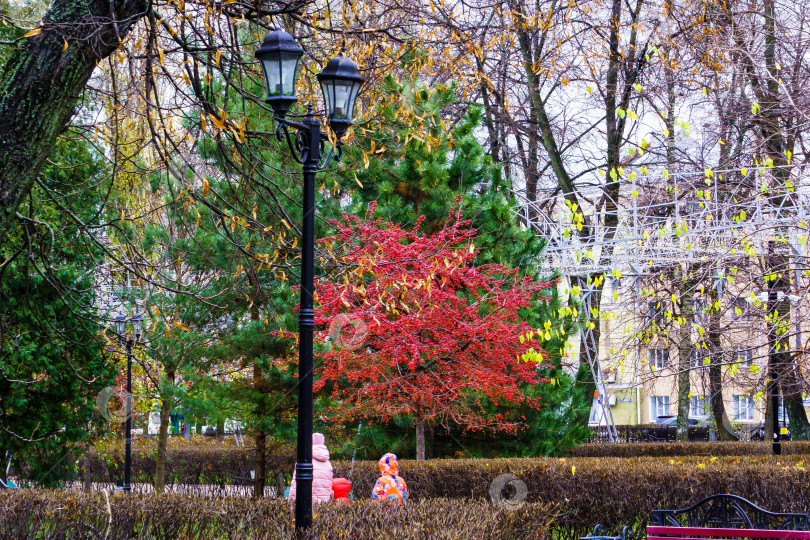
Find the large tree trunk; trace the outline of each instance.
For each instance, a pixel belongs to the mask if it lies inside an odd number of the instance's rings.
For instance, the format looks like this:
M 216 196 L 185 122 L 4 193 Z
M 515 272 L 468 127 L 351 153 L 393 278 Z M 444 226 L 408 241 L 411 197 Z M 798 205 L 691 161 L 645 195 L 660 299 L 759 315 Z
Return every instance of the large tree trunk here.
M 262 400 L 257 407 L 257 425 L 254 430 L 255 447 L 254 464 L 253 498 L 264 498 L 266 479 L 266 441 L 267 435 L 262 426 L 265 413 Z M 263 378 L 257 361 L 253 365 L 254 389 L 259 392 L 263 392 Z
M 769 297 L 768 312 L 770 319 L 768 325 L 769 367 L 768 377 L 776 379 L 777 383 L 768 385 L 769 392 L 777 391 L 777 385 L 781 391 L 789 421 L 792 438 L 806 440 L 810 431 L 810 426 L 802 403 L 801 388 L 797 380 L 795 368 L 789 346 L 790 324 L 790 302 L 787 296 L 790 292 L 789 273 L 789 259 L 786 253 L 778 253 L 778 245 L 771 240 L 768 244 L 768 273 L 774 277 L 769 283 Z M 774 428 L 771 424 L 770 438 L 772 441 Z M 773 400 L 773 395 L 768 395 L 769 403 Z M 782 299 L 778 298 L 780 292 L 784 295 Z
M 416 457 L 417 461 L 425 461 L 425 424 L 423 418 L 417 418 L 416 423 Z
M 521 52 L 524 70 L 526 75 L 531 111 L 539 129 L 539 133 L 549 161 L 550 166 L 567 200 L 573 204 L 577 204 L 576 191 L 573 182 L 566 168 L 552 128 L 551 122 L 545 110 L 545 104 L 540 93 L 540 80 L 533 68 L 536 60 L 534 49 L 532 45 L 533 38 L 528 29 L 530 27 L 521 21 L 513 27 L 517 34 Z M 509 6 L 519 19 L 528 19 L 523 3 L 514 0 L 510 0 Z M 528 175 L 535 174 L 536 170 L 526 172 L 528 181 Z M 533 125 L 531 134 L 537 133 Z M 527 194 L 531 186 L 527 185 Z
M 771 378 L 774 373 L 772 366 L 773 361 L 769 355 L 766 371 L 767 376 L 765 402 L 764 437 L 764 441 L 773 441 L 774 437 L 774 427 L 775 425 L 773 421 L 774 413 L 773 400 L 777 385 L 772 382 Z
M 90 443 L 86 441 L 83 456 L 83 490 L 86 492 L 90 492 L 92 487 L 92 479 L 90 469 Z
M 146 12 L 147 4 L 142 0 L 119 0 L 114 3 L 103 0 L 54 0 L 44 17 L 39 35 L 23 39 L 21 46 L 12 53 L 0 75 L 0 142 L 4 150 L 0 153 L 0 246 L 13 223 L 17 208 L 29 192 L 37 175 L 55 143 L 57 137 L 72 117 L 77 100 L 98 62 L 116 50 L 120 41 Z
M 711 408 L 718 437 L 722 441 L 734 441 L 739 440 L 739 436 L 730 429 L 731 424 L 728 418 L 722 394 L 722 365 L 723 351 L 720 340 L 720 315 L 713 307 L 710 311 L 708 338 L 710 355 L 709 378 L 710 400 Z M 711 295 L 712 303 L 717 299 L 717 295 Z
M 740 439 L 729 427 L 731 424 L 728 418 L 723 400 L 722 389 L 721 356 L 713 351 L 710 357 L 711 363 L 709 370 L 710 402 L 713 417 L 718 437 L 722 441 L 735 441 Z
M 797 379 L 795 363 L 789 363 L 782 367 L 781 371 L 778 375 L 780 380 L 787 414 L 789 421 L 792 440 L 806 440 L 810 439 L 810 424 L 804 406 L 802 396 L 802 389 Z
M 692 345 L 691 338 L 692 321 L 694 310 L 694 303 L 691 289 L 693 284 L 690 280 L 679 280 L 681 301 L 679 325 L 678 360 L 678 413 L 676 432 L 676 441 L 688 441 L 688 419 L 690 399 L 690 365 Z
M 255 473 L 253 485 L 253 497 L 258 499 L 263 498 L 265 494 L 266 474 L 266 434 L 262 431 L 257 431 L 255 437 L 255 452 L 254 469 Z
M 157 442 L 155 478 L 155 493 L 163 493 L 165 488 L 165 471 L 169 424 L 170 424 L 171 405 L 169 398 L 161 399 L 160 420 L 160 424 Z
M 264 498 L 265 493 L 266 477 L 267 434 L 265 429 L 267 412 L 265 406 L 264 395 L 267 391 L 265 381 L 258 361 L 254 361 L 253 368 L 253 387 L 254 391 L 261 394 L 262 396 L 256 405 L 256 414 L 257 422 L 254 431 L 255 446 L 254 465 L 253 497 L 257 499 Z M 254 304 L 251 309 L 251 321 L 255 322 L 260 320 L 260 315 L 258 306 Z

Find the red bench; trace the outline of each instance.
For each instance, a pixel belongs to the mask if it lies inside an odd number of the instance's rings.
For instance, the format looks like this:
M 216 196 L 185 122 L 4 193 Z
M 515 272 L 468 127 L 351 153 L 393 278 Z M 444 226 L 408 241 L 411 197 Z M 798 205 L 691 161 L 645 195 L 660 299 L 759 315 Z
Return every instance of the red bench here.
M 739 496 L 724 494 L 705 498 L 689 508 L 678 510 L 658 510 L 652 511 L 650 523 L 646 529 L 647 540 L 708 540 L 749 538 L 762 539 L 810 540 L 807 514 L 777 513 L 767 511 Z M 626 540 L 632 533 L 630 527 L 625 527 L 619 537 L 600 536 L 602 525 L 597 525 L 592 535 L 584 538 L 590 540 Z
M 698 540 L 722 538 L 755 538 L 801 540 L 810 540 L 810 531 L 788 530 L 746 529 L 722 528 L 692 527 L 652 526 L 648 526 L 646 530 L 647 534 L 647 540 Z

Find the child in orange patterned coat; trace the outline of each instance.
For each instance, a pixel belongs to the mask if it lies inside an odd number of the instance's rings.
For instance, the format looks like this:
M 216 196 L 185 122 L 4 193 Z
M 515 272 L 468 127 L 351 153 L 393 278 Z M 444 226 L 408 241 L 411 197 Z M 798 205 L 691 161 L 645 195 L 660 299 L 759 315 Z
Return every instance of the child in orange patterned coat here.
M 401 504 L 408 498 L 408 491 L 406 482 L 398 475 L 399 469 L 396 455 L 392 453 L 387 453 L 379 460 L 379 467 L 381 472 L 381 476 L 377 481 L 373 490 L 372 499 L 386 501 Z

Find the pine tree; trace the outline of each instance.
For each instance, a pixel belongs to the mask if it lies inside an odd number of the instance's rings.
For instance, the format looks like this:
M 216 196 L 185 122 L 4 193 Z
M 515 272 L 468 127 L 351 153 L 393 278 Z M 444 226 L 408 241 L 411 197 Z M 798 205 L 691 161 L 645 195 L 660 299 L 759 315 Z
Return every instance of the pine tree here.
M 27 202 L 19 209 L 15 227 L 11 230 L 0 252 L 0 339 L 0 457 L 3 461 L 0 476 L 5 476 L 7 459 L 11 456 L 14 467 L 26 481 L 38 485 L 53 485 L 75 475 L 75 458 L 81 441 L 88 441 L 104 419 L 96 412 L 96 400 L 102 389 L 113 384 L 117 370 L 104 352 L 104 341 L 94 306 L 93 283 L 95 266 L 103 259 L 101 251 L 73 217 L 97 225 L 107 217 L 98 211 L 108 184 L 103 156 L 83 141 L 61 137 Z M 64 212 L 62 205 L 75 209 L 73 215 Z
M 226 419 L 237 420 L 255 443 L 254 496 L 264 496 L 266 455 L 272 443 L 291 443 L 295 437 L 297 385 L 297 275 L 301 244 L 295 227 L 301 217 L 301 208 L 295 204 L 301 197 L 300 174 L 286 175 L 283 170 L 301 171 L 285 154 L 286 146 L 268 144 L 268 137 L 249 134 L 273 132 L 271 117 L 222 81 L 214 78 L 205 91 L 217 96 L 230 92 L 218 119 L 204 112 L 188 117 L 186 124 L 199 138 L 186 158 L 198 163 L 193 170 L 180 162 L 169 168 L 171 173 L 153 179 L 153 190 L 166 196 L 166 218 L 151 226 L 144 239 L 143 250 L 160 254 L 161 266 L 173 267 L 171 275 L 184 277 L 171 285 L 175 290 L 182 281 L 183 294 L 156 293 L 149 296 L 154 318 L 160 321 L 159 330 L 185 350 L 173 356 L 169 345 L 159 354 L 164 374 L 173 373 L 167 382 L 165 416 L 177 405 L 196 418 L 204 417 L 221 424 Z M 248 134 L 222 129 L 220 118 L 249 118 Z M 196 358 L 186 353 L 194 349 Z M 182 366 L 176 362 L 188 358 Z
M 453 103 L 453 87 L 440 86 L 430 88 L 418 83 L 401 84 L 388 77 L 386 84 L 390 93 L 402 95 L 400 100 L 395 100 L 376 114 L 382 118 L 373 132 L 355 128 L 356 142 L 346 146 L 345 166 L 341 168 L 341 186 L 346 194 L 351 193 L 351 213 L 362 214 L 371 201 L 377 201 L 376 216 L 404 225 L 413 225 L 418 217 L 424 216 L 423 231 L 429 234 L 441 228 L 457 196 L 462 195 L 461 207 L 464 219 L 470 219 L 478 234 L 479 255 L 476 262 L 505 264 L 531 271 L 544 243 L 531 231 L 521 227 L 516 221 L 513 210 L 517 205 L 501 167 L 493 163 L 475 136 L 475 131 L 482 122 L 482 111 L 472 106 L 455 126 L 444 119 L 445 112 Z

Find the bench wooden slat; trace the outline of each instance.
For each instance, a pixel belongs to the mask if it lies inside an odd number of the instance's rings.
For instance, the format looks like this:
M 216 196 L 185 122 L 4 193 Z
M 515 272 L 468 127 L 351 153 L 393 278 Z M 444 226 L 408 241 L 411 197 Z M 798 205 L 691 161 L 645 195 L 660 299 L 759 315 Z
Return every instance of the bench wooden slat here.
M 810 540 L 810 531 L 784 530 L 742 529 L 719 528 L 656 526 L 647 526 L 647 540 L 672 540 L 672 536 L 689 540 L 698 540 L 708 538 L 759 538 L 801 540 Z M 655 535 L 667 535 L 671 538 L 657 536 Z M 694 535 L 697 539 L 687 538 Z

